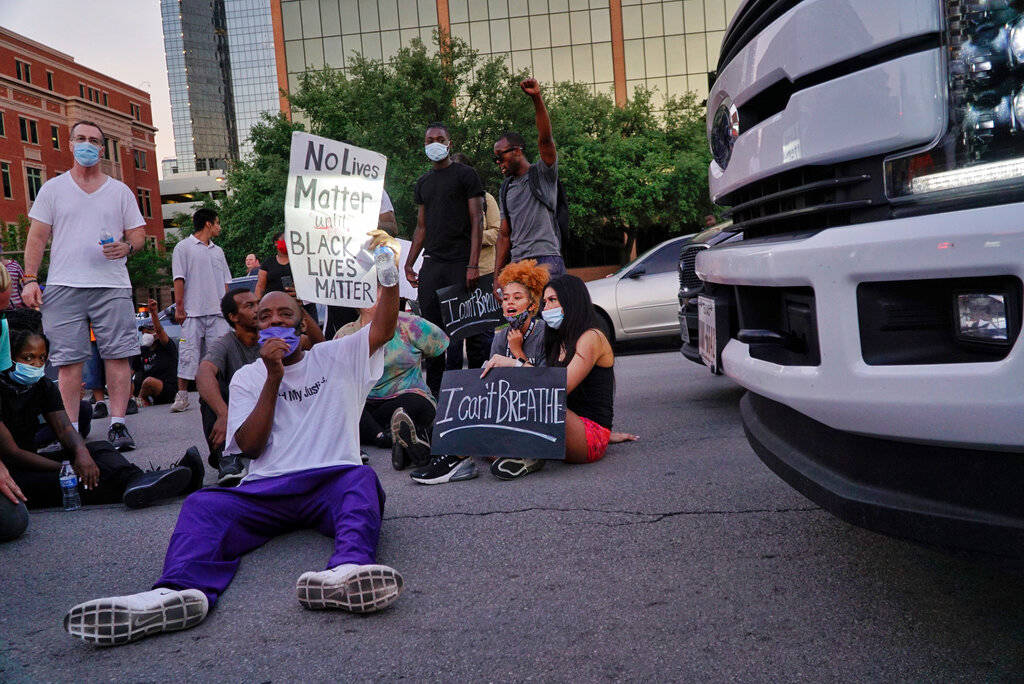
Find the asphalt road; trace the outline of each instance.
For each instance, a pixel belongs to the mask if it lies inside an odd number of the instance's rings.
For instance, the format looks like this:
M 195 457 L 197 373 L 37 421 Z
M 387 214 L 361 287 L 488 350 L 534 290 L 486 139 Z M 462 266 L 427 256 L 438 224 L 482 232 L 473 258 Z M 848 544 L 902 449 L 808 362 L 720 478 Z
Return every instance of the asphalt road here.
M 485 472 L 476 480 L 434 487 L 419 486 L 391 468 L 387 453 L 370 450 L 388 497 L 379 559 L 403 572 L 407 590 L 390 611 L 368 616 L 306 612 L 296 602 L 294 583 L 300 572 L 324 567 L 332 542 L 309 531 L 278 538 L 246 558 L 235 580 L 204 624 L 111 650 L 72 641 L 59 627 L 64 612 L 77 601 L 144 590 L 158 575 L 180 501 L 135 512 L 114 506 L 69 513 L 55 510 L 33 513 L 28 535 L 0 547 L 0 681 L 355 681 L 407 679 L 413 681 L 724 681 L 1003 680 L 1024 678 L 1024 584 L 1020 575 L 866 532 L 837 521 L 788 488 L 762 465 L 744 440 L 736 406 L 742 392 L 726 378 L 715 378 L 674 352 L 622 355 L 617 363 L 616 425 L 641 434 L 642 442 L 613 447 L 603 461 L 585 467 L 554 464 L 518 482 L 499 482 Z M 162 407 L 145 409 L 130 423 L 143 446 L 131 456 L 139 464 L 171 462 L 191 443 L 202 443 L 197 409 L 177 416 Z

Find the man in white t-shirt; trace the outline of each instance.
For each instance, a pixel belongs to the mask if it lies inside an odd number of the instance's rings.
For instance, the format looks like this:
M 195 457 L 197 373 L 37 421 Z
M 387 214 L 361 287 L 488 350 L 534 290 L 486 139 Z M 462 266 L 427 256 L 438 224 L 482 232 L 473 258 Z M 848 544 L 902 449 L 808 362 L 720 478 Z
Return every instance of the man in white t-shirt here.
M 335 549 L 325 571 L 303 573 L 297 582 L 299 604 L 309 609 L 338 608 L 355 612 L 373 612 L 391 605 L 402 591 L 403 579 L 395 569 L 374 563 L 385 499 L 374 470 L 361 464 L 357 427 L 366 396 L 383 372 L 384 345 L 393 337 L 397 322 L 399 287 L 381 288 L 372 324 L 343 339 L 321 343 L 304 352 L 298 343 L 302 325 L 301 306 L 284 292 L 270 292 L 260 301 L 257 315 L 263 359 L 238 369 L 231 380 L 228 416 L 229 451 L 252 457 L 248 475 L 237 488 L 203 488 L 185 500 L 166 554 L 163 573 L 153 590 L 138 594 L 94 600 L 74 606 L 63 620 L 67 632 L 86 641 L 106 645 L 123 644 L 151 634 L 191 627 L 199 623 L 230 582 L 243 555 L 277 535 L 298 528 L 312 528 L 335 538 Z M 382 231 L 374 231 L 370 249 L 386 243 L 398 254 L 398 243 Z
M 195 380 L 200 361 L 213 341 L 230 332 L 230 327 L 221 314 L 220 303 L 232 279 L 223 250 L 212 241 L 220 234 L 221 226 L 217 213 L 211 209 L 201 207 L 193 216 L 193 234 L 179 242 L 173 250 L 172 262 L 175 302 L 175 321 L 183 326 L 179 347 L 178 366 L 178 390 L 170 410 L 174 412 L 183 412 L 189 408 L 188 383 Z
M 22 298 L 27 306 L 42 309 L 43 327 L 51 343 L 50 361 L 58 367 L 59 389 L 69 418 L 77 429 L 83 365 L 91 356 L 90 323 L 94 331 L 100 356 L 104 361 L 106 383 L 110 398 L 110 422 L 108 440 L 119 450 L 135 449 L 135 442 L 126 427 L 124 418 L 131 392 L 130 358 L 140 353 L 126 258 L 145 246 L 145 224 L 134 194 L 125 184 L 104 174 L 98 164 L 105 137 L 97 124 L 80 120 L 70 128 L 75 163 L 70 170 L 49 180 L 41 187 L 29 213 L 31 224 L 26 242 Z M 46 294 L 44 299 L 36 277 L 46 245 L 52 235 Z

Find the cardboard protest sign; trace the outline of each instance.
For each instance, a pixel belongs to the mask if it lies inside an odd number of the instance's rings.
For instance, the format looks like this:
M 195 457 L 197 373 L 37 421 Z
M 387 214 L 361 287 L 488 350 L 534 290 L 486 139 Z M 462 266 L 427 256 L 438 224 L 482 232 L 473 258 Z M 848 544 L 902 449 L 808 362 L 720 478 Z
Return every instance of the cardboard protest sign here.
M 493 368 L 483 379 L 478 369 L 448 371 L 444 372 L 433 432 L 432 453 L 471 456 L 509 456 L 563 460 L 565 455 L 566 368 L 503 368 Z
M 303 132 L 293 132 L 289 174 L 285 206 L 285 237 L 297 296 L 304 301 L 352 307 L 366 307 L 375 303 L 377 280 L 372 254 L 366 250 L 369 242 L 367 232 L 377 227 L 387 159 L 378 153 Z
M 492 291 L 494 276 L 490 274 L 479 278 L 477 287 L 471 291 L 467 292 L 464 285 L 455 285 L 439 289 L 437 295 L 439 300 L 445 331 L 452 340 L 458 340 L 482 332 L 491 331 L 503 321 L 500 303 L 495 298 Z

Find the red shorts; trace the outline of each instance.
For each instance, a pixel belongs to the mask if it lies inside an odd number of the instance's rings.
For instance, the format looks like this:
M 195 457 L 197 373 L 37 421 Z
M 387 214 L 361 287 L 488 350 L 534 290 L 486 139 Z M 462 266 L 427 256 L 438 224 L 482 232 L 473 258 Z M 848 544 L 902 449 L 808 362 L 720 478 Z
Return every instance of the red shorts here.
M 586 436 L 587 448 L 586 463 L 591 463 L 600 459 L 604 456 L 608 446 L 611 430 L 600 425 L 586 418 L 579 417 L 584 427 Z

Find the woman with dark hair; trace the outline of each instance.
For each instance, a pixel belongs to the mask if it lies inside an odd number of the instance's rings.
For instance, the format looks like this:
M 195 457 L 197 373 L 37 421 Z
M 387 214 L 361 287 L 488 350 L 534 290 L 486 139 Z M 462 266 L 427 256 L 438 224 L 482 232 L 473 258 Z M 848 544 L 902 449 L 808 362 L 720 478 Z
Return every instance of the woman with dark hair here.
M 549 367 L 566 367 L 566 463 L 590 463 L 603 458 L 609 443 L 637 440 L 637 435 L 612 431 L 614 391 L 614 355 L 610 343 L 602 331 L 585 283 L 576 276 L 565 274 L 553 278 L 544 289 L 542 317 L 547 326 L 544 339 L 544 358 Z M 491 465 L 491 472 L 500 479 L 514 479 L 543 468 L 544 460 L 523 458 L 500 458 Z
M 294 296 L 294 286 L 289 258 L 283 232 L 274 235 L 273 242 L 275 249 L 275 254 L 263 260 L 259 266 L 258 277 L 254 290 L 257 299 L 261 299 L 264 294 L 275 291 L 284 291 Z

